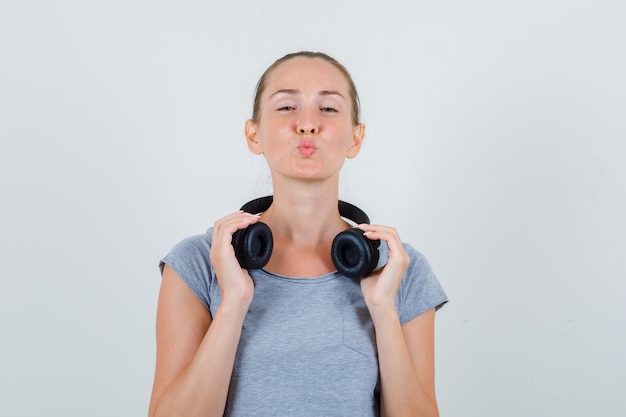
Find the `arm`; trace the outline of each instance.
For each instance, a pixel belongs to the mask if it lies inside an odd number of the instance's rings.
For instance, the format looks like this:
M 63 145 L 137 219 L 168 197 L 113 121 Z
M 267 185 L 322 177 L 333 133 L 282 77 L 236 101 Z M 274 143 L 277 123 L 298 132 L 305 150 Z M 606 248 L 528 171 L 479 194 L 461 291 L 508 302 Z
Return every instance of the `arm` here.
M 381 416 L 422 416 L 435 417 L 439 416 L 435 392 L 434 369 L 434 308 L 400 327 L 397 315 L 389 314 L 386 319 L 380 318 L 376 324 L 377 343 L 381 376 Z
M 385 267 L 362 279 L 361 284 L 363 294 L 375 327 L 381 379 L 381 416 L 388 417 L 410 416 L 415 417 L 438 417 L 438 409 L 435 395 L 434 372 L 434 308 L 401 326 L 395 306 L 395 297 L 409 262 L 409 258 L 395 229 L 387 227 L 371 225 L 360 225 L 370 239 L 384 239 L 389 245 L 389 261 Z
M 210 256 L 222 291 L 222 303 L 213 318 L 185 283 L 171 268 L 165 265 L 157 309 L 157 352 L 155 376 L 149 411 L 149 417 L 172 416 L 223 416 L 234 362 L 243 322 L 253 296 L 253 284 L 247 272 L 238 266 L 230 241 L 233 232 L 257 221 L 252 216 L 237 213 L 216 222 Z

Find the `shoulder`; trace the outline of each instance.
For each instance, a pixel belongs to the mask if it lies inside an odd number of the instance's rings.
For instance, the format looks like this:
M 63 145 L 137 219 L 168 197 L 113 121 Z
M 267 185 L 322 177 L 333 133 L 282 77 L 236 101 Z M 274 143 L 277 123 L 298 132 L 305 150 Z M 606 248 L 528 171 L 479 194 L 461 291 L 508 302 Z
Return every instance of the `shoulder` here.
M 403 243 L 403 247 L 409 256 L 410 261 L 409 265 L 408 270 L 414 273 L 433 273 L 431 266 L 428 260 L 424 254 L 418 250 L 408 243 Z
M 407 270 L 413 272 L 419 271 L 426 272 L 431 270 L 430 264 L 426 257 L 409 243 L 403 242 L 402 245 L 409 257 L 410 262 Z M 379 260 L 376 269 L 377 269 L 383 266 L 388 262 L 389 250 L 387 243 L 382 240 L 379 249 Z
M 449 300 L 443 288 L 429 261 L 423 254 L 408 243 L 403 243 L 403 247 L 409 256 L 410 261 L 404 276 L 398 293 L 397 302 L 401 318 L 403 324 L 423 313 L 433 308 L 439 309 Z
M 211 289 L 214 285 L 215 277 L 210 260 L 210 253 L 212 238 L 212 227 L 206 233 L 192 236 L 183 239 L 173 246 L 171 250 L 160 260 L 160 268 L 162 273 L 166 264 L 180 276 L 183 280 L 194 292 L 207 308 L 210 304 L 210 295 Z
M 181 240 L 173 246 L 167 256 L 190 257 L 206 254 L 210 251 L 212 239 L 212 228 L 209 228 L 206 233 L 187 237 Z

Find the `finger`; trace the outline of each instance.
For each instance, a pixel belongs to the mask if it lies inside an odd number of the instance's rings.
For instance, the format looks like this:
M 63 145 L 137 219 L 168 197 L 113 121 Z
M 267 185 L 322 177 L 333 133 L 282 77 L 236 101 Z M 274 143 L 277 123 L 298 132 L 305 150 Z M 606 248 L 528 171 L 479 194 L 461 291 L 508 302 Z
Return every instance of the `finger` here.
M 365 236 L 372 240 L 382 240 L 386 242 L 391 253 L 404 251 L 401 239 L 397 230 L 393 227 L 379 225 L 365 224 L 356 226 L 363 231 Z
M 400 239 L 399 235 L 396 229 L 392 227 L 387 226 L 366 224 L 356 226 L 361 230 L 363 230 L 365 235 L 371 239 L 380 239 L 385 240 Z
M 259 220 L 259 217 L 248 213 L 238 212 L 227 216 L 215 223 L 213 231 L 212 247 L 211 251 L 214 253 L 221 253 L 222 255 L 229 256 L 233 254 L 232 239 L 235 232 L 246 228 Z
M 237 230 L 244 229 L 250 225 L 257 222 L 259 220 L 259 216 L 243 212 L 237 212 L 223 218 L 219 220 L 215 223 L 214 228 L 219 234 L 234 234 Z

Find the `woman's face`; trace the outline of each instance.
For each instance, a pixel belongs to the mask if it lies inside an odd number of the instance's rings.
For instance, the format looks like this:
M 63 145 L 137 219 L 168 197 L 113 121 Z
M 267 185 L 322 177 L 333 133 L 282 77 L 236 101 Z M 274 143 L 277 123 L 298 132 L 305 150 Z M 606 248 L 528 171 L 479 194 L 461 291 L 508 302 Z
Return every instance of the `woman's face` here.
M 347 82 L 343 74 L 332 64 L 320 58 L 297 57 L 282 63 L 271 72 L 261 99 L 261 109 L 258 123 L 248 120 L 246 124 L 246 135 L 250 149 L 256 154 L 264 154 L 273 175 L 303 179 L 326 179 L 337 176 L 346 158 L 353 158 L 358 154 L 364 134 L 364 125 L 352 125 L 351 104 Z

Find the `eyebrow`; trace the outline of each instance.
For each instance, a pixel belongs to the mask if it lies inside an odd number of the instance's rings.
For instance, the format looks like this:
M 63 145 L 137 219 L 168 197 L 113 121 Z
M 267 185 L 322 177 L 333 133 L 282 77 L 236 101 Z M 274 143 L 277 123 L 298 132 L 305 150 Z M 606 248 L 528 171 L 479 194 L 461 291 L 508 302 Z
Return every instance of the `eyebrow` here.
M 271 94 L 269 98 L 271 98 L 279 94 L 296 95 L 302 94 L 301 93 L 301 91 L 296 89 L 281 89 Z M 345 98 L 342 94 L 337 91 L 331 90 L 323 90 L 318 92 L 319 95 L 324 96 L 329 96 L 333 95 L 338 96 L 345 100 Z

